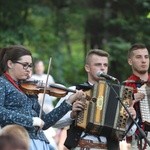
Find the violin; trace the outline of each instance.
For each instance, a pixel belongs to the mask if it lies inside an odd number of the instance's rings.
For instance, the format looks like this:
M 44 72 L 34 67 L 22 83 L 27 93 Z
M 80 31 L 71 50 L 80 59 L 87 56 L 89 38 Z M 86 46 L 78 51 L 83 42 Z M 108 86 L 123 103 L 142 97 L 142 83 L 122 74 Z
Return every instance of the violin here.
M 34 94 L 44 93 L 44 83 L 39 81 L 35 81 L 37 80 L 33 81 L 24 81 L 20 82 L 19 86 L 20 88 L 24 93 L 33 95 Z M 57 97 L 60 98 L 65 96 L 65 94 L 66 96 L 68 92 L 76 93 L 76 90 L 74 90 L 67 88 L 64 86 L 60 84 L 50 84 L 50 86 L 49 84 L 47 88 L 46 86 L 46 90 L 45 93 L 50 95 L 51 96 Z

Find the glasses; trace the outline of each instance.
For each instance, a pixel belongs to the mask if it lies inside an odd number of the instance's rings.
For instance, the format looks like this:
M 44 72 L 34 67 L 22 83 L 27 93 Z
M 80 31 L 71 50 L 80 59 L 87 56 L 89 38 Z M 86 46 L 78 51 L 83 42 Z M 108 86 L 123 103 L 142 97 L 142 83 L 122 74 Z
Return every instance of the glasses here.
M 29 68 L 32 69 L 33 65 L 33 64 L 24 63 L 18 62 L 14 62 L 20 64 L 24 67 L 22 68 L 26 70 Z

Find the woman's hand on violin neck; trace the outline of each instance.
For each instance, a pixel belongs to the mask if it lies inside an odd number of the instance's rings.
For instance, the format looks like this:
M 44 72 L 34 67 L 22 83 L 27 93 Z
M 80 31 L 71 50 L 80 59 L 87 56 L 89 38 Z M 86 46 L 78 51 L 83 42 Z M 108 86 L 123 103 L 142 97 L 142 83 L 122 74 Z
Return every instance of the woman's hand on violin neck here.
M 77 117 L 78 113 L 78 112 L 83 111 L 85 107 L 85 103 L 82 101 L 81 101 L 78 100 L 74 102 L 72 107 L 71 118 L 73 119 Z
M 45 124 L 43 120 L 38 117 L 33 117 L 33 126 L 38 127 L 41 129 L 43 128 L 44 124 Z
M 68 98 L 67 102 L 71 103 L 72 105 L 75 101 L 79 100 L 83 100 L 81 101 L 85 100 L 86 96 L 84 92 L 81 90 L 77 90 L 75 94 L 73 94 Z

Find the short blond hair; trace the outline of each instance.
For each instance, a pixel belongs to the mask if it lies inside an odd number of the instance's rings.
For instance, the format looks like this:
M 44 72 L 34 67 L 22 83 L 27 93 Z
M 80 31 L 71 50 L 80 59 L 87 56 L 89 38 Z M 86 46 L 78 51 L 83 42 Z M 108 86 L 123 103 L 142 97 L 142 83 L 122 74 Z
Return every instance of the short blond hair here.
M 92 49 L 89 51 L 88 52 L 86 56 L 85 64 L 89 64 L 89 63 L 91 56 L 96 55 L 109 58 L 109 54 L 105 51 L 100 49 Z
M 29 139 L 30 139 L 27 131 L 24 127 L 17 125 L 13 124 L 15 125 L 8 125 L 1 129 L 0 134 L 0 141 L 4 141 L 2 142 L 0 142 L 0 147 L 6 148 L 4 147 L 9 146 L 12 150 L 14 149 L 29 150 Z M 6 143 L 9 145 L 4 144 Z

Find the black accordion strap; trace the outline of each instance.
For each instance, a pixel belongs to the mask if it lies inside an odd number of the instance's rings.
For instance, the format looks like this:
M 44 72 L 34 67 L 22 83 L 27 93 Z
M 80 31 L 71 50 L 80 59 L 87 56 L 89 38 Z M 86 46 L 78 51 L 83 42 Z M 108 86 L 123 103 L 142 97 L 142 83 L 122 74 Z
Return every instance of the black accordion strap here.
M 85 91 L 88 90 L 90 90 L 93 86 L 88 83 L 89 82 L 84 82 L 86 83 L 76 85 L 76 89 L 80 90 L 81 89 Z

